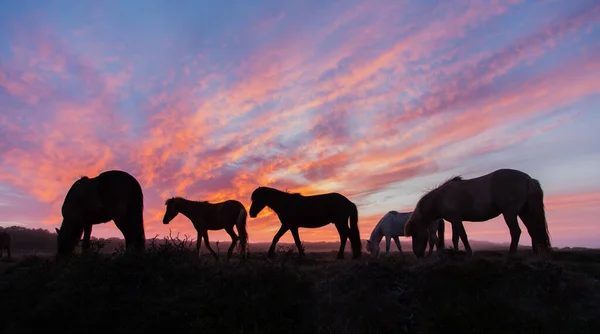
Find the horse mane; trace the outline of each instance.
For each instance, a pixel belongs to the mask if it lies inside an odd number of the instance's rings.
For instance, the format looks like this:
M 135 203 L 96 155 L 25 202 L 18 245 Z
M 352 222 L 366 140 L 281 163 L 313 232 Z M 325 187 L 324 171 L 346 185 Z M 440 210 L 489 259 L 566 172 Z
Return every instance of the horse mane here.
M 174 197 L 172 197 L 168 199 L 165 201 L 165 205 L 169 205 L 173 204 L 177 201 L 182 201 L 196 203 L 209 203 L 209 202 L 205 200 L 203 201 L 197 201 L 191 200 L 178 196 Z
M 464 178 L 460 175 L 454 175 L 444 181 L 440 184 L 431 188 L 427 189 L 424 195 L 422 195 L 418 202 L 432 193 L 441 188 L 452 182 L 458 181 L 462 181 L 463 179 Z
M 175 203 L 175 201 L 181 201 L 179 200 L 187 201 L 189 201 L 188 200 L 182 197 L 176 196 L 177 197 L 172 197 L 168 199 L 165 201 L 165 205 L 170 205 Z
M 296 197 L 302 197 L 304 196 L 300 193 L 291 193 L 286 190 L 280 190 L 275 188 L 263 186 L 259 186 L 255 191 L 259 190 L 259 189 L 263 192 L 270 194 L 273 194 L 278 193 L 290 195 Z M 254 191 L 253 194 L 251 195 L 254 195 Z
M 283 192 L 296 197 L 305 197 L 300 193 L 296 192 L 292 193 L 288 192 L 287 188 L 284 192 L 283 190 Z

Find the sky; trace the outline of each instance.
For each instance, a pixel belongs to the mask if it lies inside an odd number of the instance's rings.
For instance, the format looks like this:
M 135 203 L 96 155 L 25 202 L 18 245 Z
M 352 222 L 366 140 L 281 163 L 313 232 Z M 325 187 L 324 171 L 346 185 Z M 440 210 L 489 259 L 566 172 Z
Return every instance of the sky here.
M 82 175 L 92 176 L 109 169 L 123 169 L 139 179 L 145 198 L 145 228 L 147 238 L 170 233 L 196 237 L 191 222 L 181 215 L 165 226 L 161 223 L 166 199 L 173 196 L 215 202 L 234 198 L 250 209 L 250 193 L 260 185 L 311 195 L 326 192 L 340 192 L 358 205 L 361 237 L 367 239 L 378 220 L 390 210 L 411 211 L 422 194 L 454 174 L 474 178 L 501 168 L 521 169 L 541 182 L 553 246 L 600 247 L 600 149 L 600 2 L 592 0 L 534 1 L 507 0 L 405 1 L 401 0 L 179 1 L 65 1 L 3 0 L 0 9 L 0 226 L 15 225 L 52 230 L 61 223 L 60 207 L 71 184 Z M 485 222 L 465 222 L 469 239 L 509 243 L 509 231 L 501 217 Z M 264 210 L 256 219 L 248 218 L 249 242 L 270 241 L 281 225 L 272 211 Z M 302 241 L 340 241 L 333 224 L 319 229 L 300 229 Z M 94 227 L 93 237 L 123 237 L 112 222 Z M 210 242 L 230 240 L 224 231 L 210 231 Z M 531 245 L 523 224 L 520 245 Z M 292 242 L 289 232 L 281 241 Z

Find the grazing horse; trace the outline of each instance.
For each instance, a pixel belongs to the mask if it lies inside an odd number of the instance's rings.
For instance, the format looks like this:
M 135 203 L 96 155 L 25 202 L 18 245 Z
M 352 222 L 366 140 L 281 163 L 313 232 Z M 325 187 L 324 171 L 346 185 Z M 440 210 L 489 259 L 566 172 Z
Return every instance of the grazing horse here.
M 277 243 L 286 232 L 290 230 L 301 257 L 304 257 L 304 250 L 301 244 L 298 231 L 299 227 L 310 228 L 319 228 L 333 222 L 339 234 L 341 242 L 337 259 L 343 259 L 346 240 L 350 239 L 354 259 L 361 257 L 361 244 L 358 223 L 358 213 L 356 205 L 344 196 L 338 193 L 328 193 L 309 196 L 304 196 L 298 193 L 289 193 L 268 187 L 258 187 L 251 195 L 252 204 L 249 211 L 250 217 L 254 218 L 267 206 L 277 214 L 281 223 L 281 227 L 274 237 L 268 252 L 268 257 L 272 257 Z M 351 220 L 348 226 L 348 219 Z
M 11 238 L 10 234 L 4 231 L 0 231 L 0 259 L 3 255 L 3 250 L 6 250 L 7 252 L 8 259 L 11 259 Z
M 454 248 L 458 249 L 458 238 L 460 237 L 467 253 L 472 256 L 472 251 L 464 228 L 463 221 L 482 222 L 496 217 L 502 214 L 510 231 L 511 239 L 509 253 L 516 252 L 521 232 L 516 217 L 520 217 L 532 240 L 532 246 L 534 254 L 551 252 L 550 238 L 546 220 L 543 200 L 544 196 L 540 182 L 522 171 L 510 169 L 500 169 L 485 175 L 471 179 L 464 179 L 460 176 L 453 177 L 434 189 L 425 194 L 418 202 L 411 216 L 405 226 L 405 236 L 412 236 L 413 242 L 413 251 L 417 256 L 422 257 L 425 250 L 427 238 L 426 228 L 429 222 L 435 219 L 442 218 L 452 223 L 453 240 Z
M 227 259 L 230 258 L 238 240 L 240 241 L 241 253 L 244 259 L 246 256 L 246 250 L 248 235 L 246 228 L 247 212 L 243 204 L 235 200 L 229 200 L 217 203 L 210 203 L 207 201 L 193 201 L 178 197 L 169 198 L 165 203 L 166 209 L 163 219 L 163 224 L 167 224 L 180 213 L 189 219 L 192 223 L 198 234 L 196 245 L 196 252 L 200 252 L 202 238 L 204 238 L 205 245 L 216 259 L 218 256 L 209 245 L 208 230 L 219 230 L 224 229 L 230 235 L 232 242 L 227 254 Z M 239 234 L 239 238 L 235 233 L 233 229 L 236 225 Z
M 399 251 L 404 258 L 404 254 L 398 236 L 404 236 L 404 226 L 411 214 L 411 212 L 404 212 L 400 213 L 396 211 L 388 211 L 380 220 L 374 228 L 369 239 L 366 243 L 366 250 L 371 253 L 371 256 L 375 258 L 379 256 L 379 245 L 381 240 L 385 235 L 386 241 L 386 256 L 390 256 L 390 239 L 394 240 Z M 434 245 L 436 245 L 438 251 L 442 250 L 444 247 L 443 239 L 438 239 L 436 233 L 440 230 L 439 234 L 443 236 L 444 223 L 443 219 L 437 219 L 428 227 L 429 235 L 429 250 L 428 255 L 431 255 L 433 250 Z
M 72 253 L 83 232 L 84 234 L 82 249 L 86 250 L 90 248 L 90 242 L 92 226 L 113 220 L 118 229 L 123 233 L 127 249 L 145 250 L 145 236 L 143 220 L 143 194 L 139 182 L 131 175 L 126 172 L 118 170 L 109 170 L 91 178 L 84 176 L 75 181 L 67 193 L 62 206 L 62 213 L 63 219 L 60 229 L 56 229 L 58 236 L 58 245 L 57 256 L 63 257 Z

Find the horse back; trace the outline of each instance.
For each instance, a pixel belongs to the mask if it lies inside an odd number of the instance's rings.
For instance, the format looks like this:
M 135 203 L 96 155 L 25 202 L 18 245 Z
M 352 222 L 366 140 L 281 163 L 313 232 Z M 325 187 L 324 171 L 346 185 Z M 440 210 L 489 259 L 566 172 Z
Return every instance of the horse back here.
M 295 196 L 289 206 L 292 210 L 288 213 L 291 215 L 303 219 L 311 219 L 320 224 L 325 224 L 335 219 L 347 218 L 354 203 L 344 196 L 338 193 L 325 193 L 327 194 L 322 194 L 307 196 Z
M 218 206 L 216 211 L 222 219 L 231 220 L 231 219 L 235 220 L 239 217 L 241 210 L 246 210 L 242 203 L 236 200 L 227 200 L 218 204 L 221 206 L 219 208 Z
M 245 208 L 242 203 L 236 200 L 227 200 L 222 202 L 212 203 L 205 203 L 200 210 L 200 215 L 205 227 L 210 230 L 216 230 L 221 229 L 225 226 L 232 226 L 237 220 L 241 211 L 246 209 Z
M 337 193 L 328 193 L 324 194 L 321 194 L 309 196 L 304 196 L 297 198 L 297 202 L 303 207 L 315 209 L 317 208 L 338 210 L 343 209 L 345 210 L 351 202 L 348 198 L 341 194 Z
M 496 205 L 504 210 L 514 208 L 520 211 L 520 209 L 527 201 L 529 190 L 529 183 L 532 178 L 528 174 L 521 171 L 509 169 L 502 169 L 497 171 L 491 176 L 490 183 L 490 193 L 493 200 Z
M 101 223 L 106 222 L 120 216 L 124 216 L 131 207 L 136 207 L 141 211 L 143 208 L 143 196 L 140 184 L 135 178 L 126 172 L 115 170 L 110 170 L 102 173 L 95 177 L 91 178 L 85 177 L 78 180 L 74 183 L 67 194 L 63 206 L 63 216 L 76 212 L 82 214 L 95 223 Z
M 379 224 L 382 231 L 385 234 L 393 236 L 404 236 L 404 226 L 411 214 L 411 212 L 402 212 L 390 211 L 383 217 Z
M 443 205 L 445 213 L 444 218 L 450 220 L 458 215 L 460 219 L 467 221 L 484 221 L 495 217 L 507 210 L 516 209 L 524 204 L 526 200 L 528 187 L 529 175 L 518 170 L 506 169 L 501 169 L 482 176 L 470 179 L 453 182 L 447 185 L 447 189 L 444 190 Z

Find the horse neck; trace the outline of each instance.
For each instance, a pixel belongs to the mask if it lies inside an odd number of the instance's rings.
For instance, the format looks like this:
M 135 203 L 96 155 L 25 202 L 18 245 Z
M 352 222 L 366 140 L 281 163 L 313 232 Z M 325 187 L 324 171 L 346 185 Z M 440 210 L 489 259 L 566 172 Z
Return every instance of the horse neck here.
M 430 222 L 434 219 L 439 218 L 440 213 L 439 207 L 439 203 L 440 197 L 443 193 L 444 189 L 440 187 L 430 192 L 425 200 L 420 206 L 420 211 L 422 216 L 425 220 Z
M 379 243 L 383 237 L 383 233 L 382 231 L 381 224 L 378 224 L 374 229 L 371 234 L 369 240 L 374 244 L 379 244 Z
M 286 201 L 292 199 L 294 195 L 289 194 L 282 192 L 277 192 L 279 193 L 274 193 L 274 195 L 269 197 L 270 198 L 267 205 L 268 206 L 274 211 L 277 213 L 283 211 L 285 204 Z
M 200 211 L 199 208 L 201 209 L 202 203 L 183 199 L 178 206 L 178 209 L 179 213 L 191 220 L 196 216 L 197 216 Z

